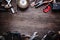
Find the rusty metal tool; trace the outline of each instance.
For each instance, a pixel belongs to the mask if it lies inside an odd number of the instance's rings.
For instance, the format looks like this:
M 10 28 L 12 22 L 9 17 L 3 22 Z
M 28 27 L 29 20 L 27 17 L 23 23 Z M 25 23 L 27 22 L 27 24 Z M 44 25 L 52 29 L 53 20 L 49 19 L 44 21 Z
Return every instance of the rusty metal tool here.
M 14 10 L 11 4 L 11 0 L 6 0 L 8 6 L 11 6 L 10 8 L 13 14 L 14 13 L 16 12 Z
M 44 0 L 40 0 L 39 2 L 35 4 L 35 8 L 37 8 L 44 4 L 43 1 Z

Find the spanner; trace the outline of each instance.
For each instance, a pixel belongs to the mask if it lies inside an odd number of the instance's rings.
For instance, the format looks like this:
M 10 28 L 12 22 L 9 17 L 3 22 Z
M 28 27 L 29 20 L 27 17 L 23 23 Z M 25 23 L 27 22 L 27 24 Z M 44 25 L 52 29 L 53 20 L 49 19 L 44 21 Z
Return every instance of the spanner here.
M 37 33 L 38 32 L 34 32 L 30 39 L 28 40 L 33 40 L 34 38 L 38 36 Z
M 6 0 L 6 1 L 10 7 L 11 6 L 12 6 L 10 2 L 12 1 L 10 0 Z M 12 13 L 15 13 L 14 9 L 12 8 L 14 7 L 9 8 L 11 9 Z

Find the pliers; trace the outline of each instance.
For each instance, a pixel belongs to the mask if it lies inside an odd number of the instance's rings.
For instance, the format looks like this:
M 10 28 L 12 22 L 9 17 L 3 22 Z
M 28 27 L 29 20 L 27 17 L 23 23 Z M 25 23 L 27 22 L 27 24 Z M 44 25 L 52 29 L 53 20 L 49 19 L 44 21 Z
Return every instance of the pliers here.
M 35 8 L 37 8 L 41 6 L 42 6 L 42 5 L 47 3 L 46 9 L 45 7 L 43 10 L 43 12 L 46 13 L 50 11 L 51 9 L 51 3 L 52 1 L 47 2 L 49 1 L 43 2 L 43 0 L 42 0 L 40 1 L 39 2 L 35 4 Z
M 37 8 L 43 5 L 43 3 L 44 5 L 43 0 L 41 0 L 33 6 L 35 6 L 35 8 Z

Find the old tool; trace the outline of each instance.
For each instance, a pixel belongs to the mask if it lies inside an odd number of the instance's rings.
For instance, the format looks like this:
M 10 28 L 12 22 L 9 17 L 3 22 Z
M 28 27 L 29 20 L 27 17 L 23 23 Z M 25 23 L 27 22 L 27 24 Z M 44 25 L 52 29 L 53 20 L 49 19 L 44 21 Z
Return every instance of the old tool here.
M 45 35 L 43 37 L 41 40 L 60 40 L 60 34 L 56 33 L 58 32 L 52 31 L 47 31 L 49 32 Z
M 34 7 L 37 0 L 31 0 L 31 2 L 30 6 L 33 7 Z
M 2 4 L 2 0 L 0 0 L 0 6 Z
M 15 12 L 11 4 L 11 0 L 6 0 L 7 3 L 6 8 L 10 8 L 12 12 L 12 13 L 16 13 Z
M 28 0 L 17 0 L 17 4 L 19 8 L 24 9 L 28 8 L 29 4 Z
M 59 11 L 60 9 L 60 0 L 54 0 L 54 1 L 51 6 L 52 6 L 52 11 Z
M 2 7 L 2 4 L 3 0 L 0 0 L 0 12 L 2 12 L 7 11 L 3 5 Z
M 43 8 L 43 12 L 47 13 L 47 12 L 51 10 L 51 6 L 48 5 L 44 10 Z
M 47 7 L 43 9 L 43 12 L 46 13 L 50 11 L 51 9 L 51 3 L 49 3 L 45 6 Z
M 23 40 L 21 38 L 21 34 L 17 32 L 5 32 L 5 34 L 4 32 L 2 36 L 6 39 L 4 40 Z
M 2 36 L 0 36 L 0 40 L 4 40 L 6 39 Z
M 34 32 L 30 39 L 28 40 L 33 40 L 34 38 L 38 36 L 37 33 L 38 32 Z
M 43 1 L 44 0 L 40 0 L 39 2 L 35 4 L 35 8 L 37 8 L 44 4 Z
M 37 35 L 38 37 L 37 32 L 35 32 L 31 35 L 26 34 L 22 34 L 23 40 L 27 39 L 26 40 L 28 39 L 29 40 L 34 40 L 36 36 L 37 38 Z

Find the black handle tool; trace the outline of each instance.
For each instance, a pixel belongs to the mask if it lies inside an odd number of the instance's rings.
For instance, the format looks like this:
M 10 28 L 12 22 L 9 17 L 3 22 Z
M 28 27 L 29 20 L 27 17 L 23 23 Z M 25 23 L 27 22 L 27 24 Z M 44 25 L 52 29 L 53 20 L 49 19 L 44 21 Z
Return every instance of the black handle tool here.
M 44 5 L 43 0 L 39 1 L 39 2 L 35 4 L 35 8 L 37 8 L 43 5 L 43 3 Z

